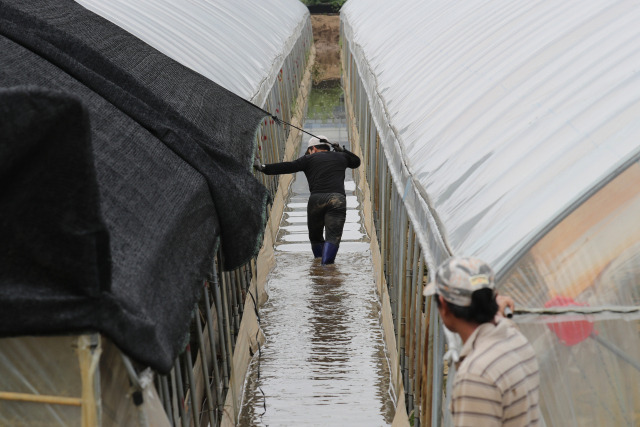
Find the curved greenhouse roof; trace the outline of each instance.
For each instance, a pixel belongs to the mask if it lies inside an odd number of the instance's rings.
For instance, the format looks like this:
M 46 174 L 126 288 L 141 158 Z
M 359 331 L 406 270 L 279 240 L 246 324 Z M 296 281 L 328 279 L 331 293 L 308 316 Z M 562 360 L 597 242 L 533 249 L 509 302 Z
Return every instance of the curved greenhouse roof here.
M 135 1 L 117 0 L 106 2 L 98 0 L 76 0 L 82 5 L 128 31 L 168 56 L 257 105 L 263 105 L 287 56 L 309 22 L 309 11 L 300 1 L 280 0 L 265 2 L 257 0 L 186 1 L 154 0 L 139 0 Z
M 244 266 L 257 255 L 262 243 L 270 192 L 250 170 L 259 143 L 285 142 L 287 132 L 264 118 L 268 115 L 244 100 L 263 106 L 287 120 L 300 89 L 300 73 L 310 55 L 311 30 L 308 11 L 296 0 L 277 0 L 266 6 L 254 2 L 145 2 L 34 1 L 0 0 L 0 37 L 3 65 L 0 81 L 3 115 L 9 118 L 0 132 L 1 155 L 10 163 L 24 166 L 22 173 L 6 175 L 7 187 L 21 190 L 2 194 L 0 233 L 2 300 L 0 336 L 78 333 L 93 330 L 102 332 L 132 358 L 159 371 L 168 373 L 184 346 L 195 303 L 200 299 L 204 280 L 211 275 L 217 258 L 219 267 L 230 270 Z
M 355 59 L 369 98 L 373 116 L 382 137 L 398 187 L 402 189 L 411 181 L 414 190 L 405 196 L 417 223 L 438 225 L 431 228 L 441 232 L 443 241 L 435 251 L 477 255 L 491 263 L 498 271 L 553 220 L 639 150 L 640 130 L 640 54 L 638 50 L 640 9 L 635 3 L 538 2 L 534 4 L 507 2 L 469 2 L 453 5 L 448 2 L 405 1 L 401 7 L 392 2 L 351 0 L 341 10 L 345 35 Z
M 368 106 L 396 189 L 411 220 L 430 271 L 449 255 L 476 256 L 489 262 L 497 272 L 499 290 L 513 296 L 521 313 L 515 318 L 535 349 L 541 369 L 541 406 L 546 425 L 636 425 L 640 417 L 640 333 L 640 186 L 640 4 L 620 1 L 598 2 L 446 2 L 349 0 L 341 11 L 344 41 L 351 76 Z M 359 118 L 366 118 L 365 105 L 357 104 Z

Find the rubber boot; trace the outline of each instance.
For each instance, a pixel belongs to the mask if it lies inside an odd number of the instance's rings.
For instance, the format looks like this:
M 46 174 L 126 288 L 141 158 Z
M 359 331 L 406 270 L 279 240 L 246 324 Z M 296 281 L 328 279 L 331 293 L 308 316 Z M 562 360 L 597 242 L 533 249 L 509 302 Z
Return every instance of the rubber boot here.
M 320 258 L 322 257 L 323 247 L 323 243 L 313 243 L 315 244 L 311 244 L 312 250 L 315 259 L 316 258 Z
M 333 264 L 339 248 L 339 246 L 329 242 L 325 242 L 323 247 L 322 254 L 322 265 Z

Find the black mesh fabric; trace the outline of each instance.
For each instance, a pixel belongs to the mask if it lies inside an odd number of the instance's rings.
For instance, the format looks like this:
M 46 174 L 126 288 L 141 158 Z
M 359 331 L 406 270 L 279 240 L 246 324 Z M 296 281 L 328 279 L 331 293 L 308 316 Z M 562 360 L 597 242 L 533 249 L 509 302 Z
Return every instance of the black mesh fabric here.
M 257 253 L 262 239 L 268 193 L 250 172 L 257 128 L 264 113 L 214 83 L 156 51 L 138 39 L 72 1 L 0 1 L 0 178 L 0 335 L 70 333 L 97 330 L 109 335 L 127 354 L 165 373 L 185 344 L 192 309 L 202 290 L 203 281 L 210 272 L 217 243 L 221 240 L 225 269 L 242 265 Z

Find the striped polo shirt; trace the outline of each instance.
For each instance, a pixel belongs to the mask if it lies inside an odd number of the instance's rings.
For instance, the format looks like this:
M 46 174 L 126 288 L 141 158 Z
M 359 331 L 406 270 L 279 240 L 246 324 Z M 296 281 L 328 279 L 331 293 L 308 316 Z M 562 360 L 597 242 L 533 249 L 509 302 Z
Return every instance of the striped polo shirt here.
M 455 427 L 467 426 L 471 427 L 484 426 L 538 426 L 540 422 L 539 407 L 539 377 L 538 364 L 533 348 L 511 320 L 502 318 L 496 323 L 482 323 L 466 341 L 462 348 L 452 389 L 451 410 Z

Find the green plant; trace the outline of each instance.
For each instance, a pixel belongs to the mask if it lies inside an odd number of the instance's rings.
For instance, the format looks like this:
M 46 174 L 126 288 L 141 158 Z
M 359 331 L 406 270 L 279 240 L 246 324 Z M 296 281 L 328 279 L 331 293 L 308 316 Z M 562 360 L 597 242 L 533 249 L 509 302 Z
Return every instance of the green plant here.
M 335 85 L 327 87 L 314 87 L 309 96 L 308 105 L 307 117 L 324 121 L 334 119 L 334 109 L 340 105 L 340 97 L 342 93 L 342 88 L 338 85 Z
M 321 81 L 323 73 L 320 67 L 317 63 L 314 63 L 314 64 L 311 71 L 311 75 L 313 84 L 317 84 Z

